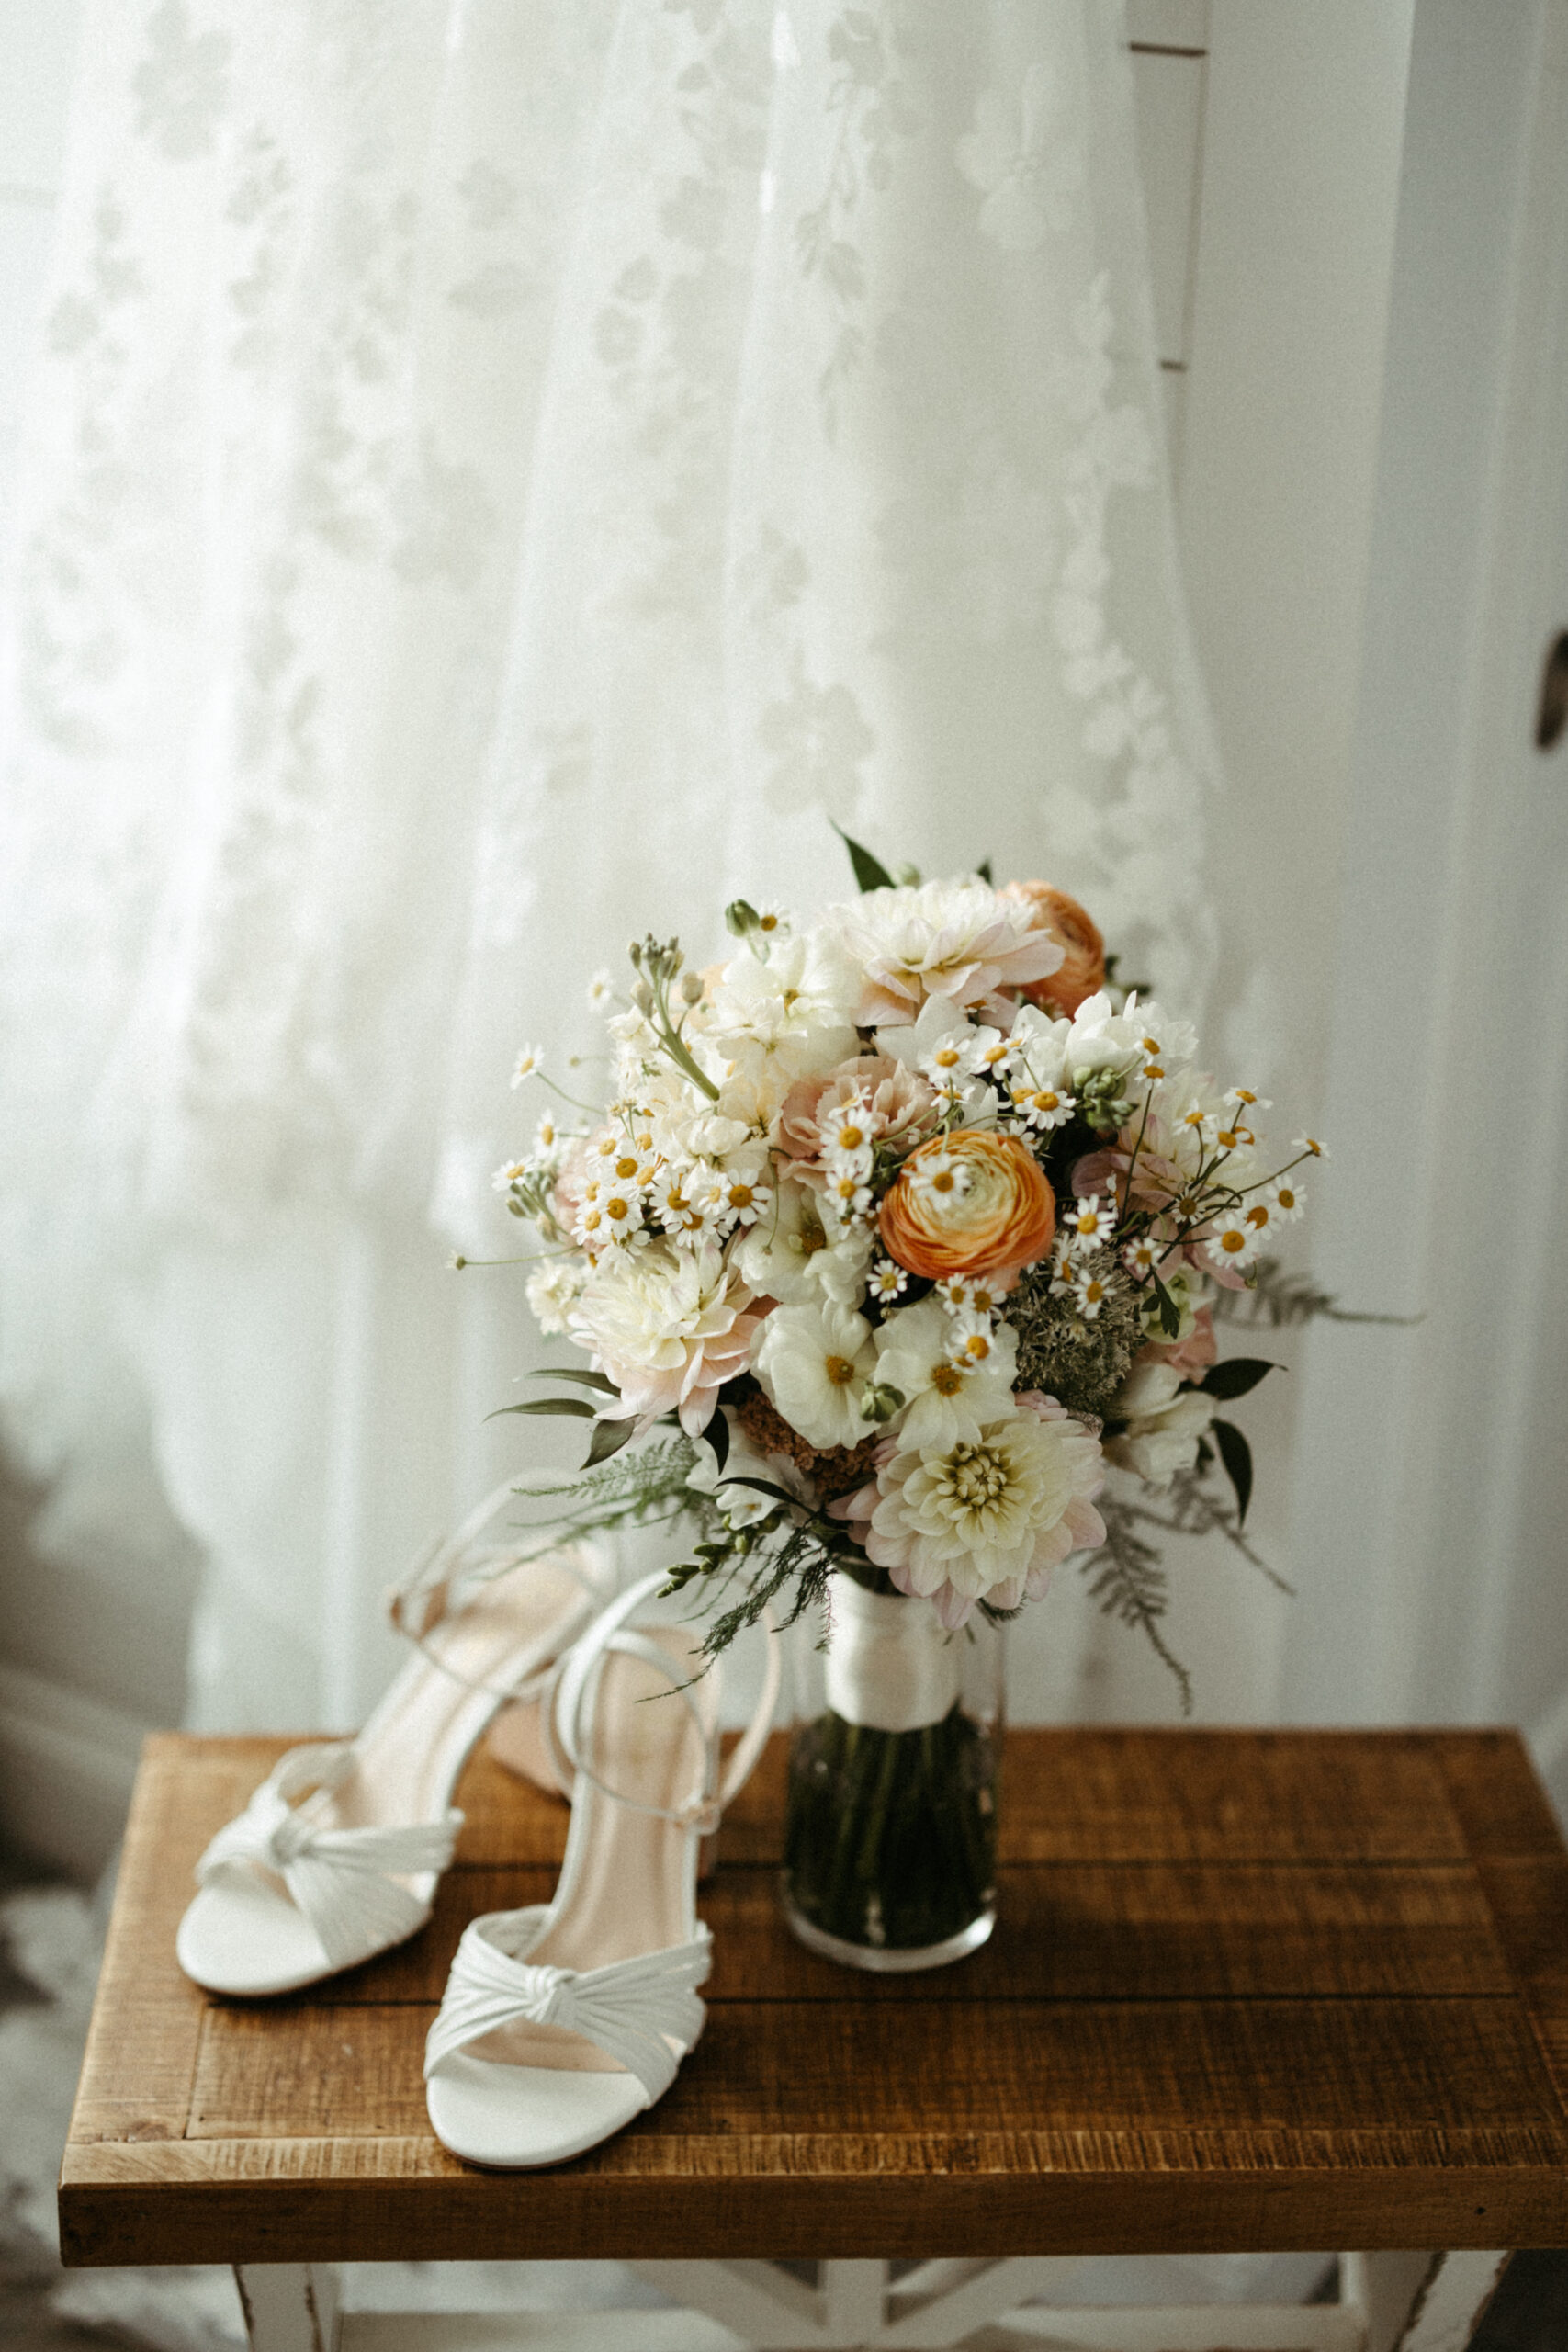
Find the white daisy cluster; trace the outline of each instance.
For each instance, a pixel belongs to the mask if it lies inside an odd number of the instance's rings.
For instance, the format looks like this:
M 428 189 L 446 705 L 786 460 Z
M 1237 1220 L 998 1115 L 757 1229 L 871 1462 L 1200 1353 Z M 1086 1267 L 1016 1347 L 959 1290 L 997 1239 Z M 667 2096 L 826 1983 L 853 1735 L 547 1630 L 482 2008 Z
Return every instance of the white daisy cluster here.
M 530 1148 L 495 1171 L 495 1187 L 544 1243 L 527 1293 L 542 1329 L 582 1346 L 608 1387 L 602 1418 L 637 1434 L 671 1415 L 694 1440 L 723 1421 L 723 1442 L 701 1452 L 717 1503 L 750 1541 L 774 1506 L 719 1483 L 723 1458 L 774 1487 L 838 1545 L 860 1548 L 904 1590 L 930 1594 L 954 1624 L 980 1600 L 1007 1606 L 1034 1591 L 1065 1552 L 1102 1539 L 1092 1498 L 1117 1444 L 1168 1464 L 1173 1406 L 1191 1398 L 1213 1353 L 1207 1310 L 1213 1283 L 1237 1283 L 1275 1230 L 1302 1214 L 1296 1167 L 1323 1148 L 1304 1137 L 1287 1164 L 1269 1166 L 1255 1122 L 1268 1106 L 1244 1087 L 1219 1095 L 1196 1067 L 1193 1032 L 1154 1002 L 1115 999 L 1099 968 L 1068 979 L 1042 885 L 999 889 L 975 878 L 878 888 L 801 928 L 780 908 L 731 907 L 728 959 L 694 971 L 674 941 L 635 942 L 625 988 L 602 970 L 588 984 L 611 1039 L 611 1096 L 601 1114 L 540 1119 Z M 1087 1332 L 1114 1297 L 1135 1300 L 1141 1351 L 1103 1433 L 1020 1378 L 1014 1303 Z M 519 1055 L 512 1082 L 553 1085 L 541 1047 Z M 1201 1413 L 1186 1412 L 1181 1467 L 1196 1455 Z

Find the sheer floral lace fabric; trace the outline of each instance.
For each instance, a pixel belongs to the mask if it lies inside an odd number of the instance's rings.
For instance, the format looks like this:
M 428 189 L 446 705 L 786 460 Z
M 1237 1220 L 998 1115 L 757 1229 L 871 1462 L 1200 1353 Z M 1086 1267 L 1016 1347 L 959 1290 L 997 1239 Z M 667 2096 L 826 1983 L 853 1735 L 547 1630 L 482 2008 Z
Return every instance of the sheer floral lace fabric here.
M 500 1275 L 483 1305 L 435 1296 L 442 1236 L 484 1254 L 502 1236 L 489 1171 L 522 1140 L 505 1074 L 523 1035 L 592 1036 L 581 983 L 635 932 L 676 928 L 701 952 L 728 894 L 810 904 L 845 882 L 830 819 L 925 868 L 1043 873 L 1083 896 L 1169 1001 L 1195 1002 L 1213 959 L 1201 842 L 1212 769 L 1175 573 L 1120 9 L 1109 0 L 165 0 L 130 8 L 89 7 L 55 283 L 32 390 L 5 650 L 0 937 L 6 1008 L 0 1364 L 14 1433 L 48 1464 L 84 1464 L 125 1415 L 149 1417 L 166 1489 L 210 1556 L 195 1659 L 198 1721 L 308 1720 L 357 1705 L 385 1664 L 365 1632 L 380 1583 L 496 1466 L 474 1430 L 522 1361 L 516 1287 Z

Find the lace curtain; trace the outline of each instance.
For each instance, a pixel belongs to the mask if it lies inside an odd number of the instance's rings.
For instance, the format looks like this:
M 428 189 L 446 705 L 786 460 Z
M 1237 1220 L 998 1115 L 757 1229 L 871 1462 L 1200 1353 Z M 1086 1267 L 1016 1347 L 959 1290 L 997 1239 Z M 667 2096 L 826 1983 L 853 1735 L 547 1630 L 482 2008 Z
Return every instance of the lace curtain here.
M 1176 582 L 1121 10 L 1111 0 L 164 0 L 89 6 L 54 288 L 32 392 L 5 643 L 0 933 L 6 1020 L 0 1371 L 11 1439 L 56 1478 L 57 1540 L 69 1548 L 72 1494 L 112 1444 L 151 1442 L 170 1504 L 208 1554 L 192 1660 L 192 1719 L 206 1725 L 350 1720 L 386 1673 L 375 1596 L 410 1552 L 524 1453 L 482 1416 L 509 1398 L 529 1344 L 514 1277 L 446 1274 L 445 1250 L 505 1250 L 489 1173 L 523 1138 L 506 1072 L 524 1036 L 589 1046 L 584 979 L 650 926 L 710 953 L 728 895 L 812 905 L 847 882 L 831 818 L 896 861 L 1049 876 L 1081 895 L 1167 998 L 1197 1007 L 1213 959 L 1201 846 L 1210 763 Z

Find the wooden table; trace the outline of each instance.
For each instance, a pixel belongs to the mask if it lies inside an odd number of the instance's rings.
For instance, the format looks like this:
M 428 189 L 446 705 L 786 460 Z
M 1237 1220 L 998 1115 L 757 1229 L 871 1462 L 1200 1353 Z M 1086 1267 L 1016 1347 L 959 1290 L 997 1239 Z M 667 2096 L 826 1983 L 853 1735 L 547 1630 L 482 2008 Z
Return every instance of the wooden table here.
M 606 2146 L 549 2173 L 483 2174 L 446 2155 L 426 2127 L 421 2050 L 461 1927 L 474 1912 L 547 1899 L 562 1847 L 566 1809 L 479 1756 L 458 1792 L 468 1821 L 428 1928 L 404 1949 L 298 1997 L 254 2005 L 206 1997 L 176 1968 L 174 1933 L 203 1843 L 243 1804 L 284 1742 L 156 1736 L 142 1760 L 59 2199 L 64 2259 L 71 2264 L 235 2262 L 243 2271 L 259 2341 L 310 2345 L 307 2266 L 400 2258 L 623 2257 L 752 2344 L 948 2344 L 1050 2283 L 1054 2257 L 1105 2251 L 1362 2248 L 1344 2306 L 1289 2313 L 1227 2343 L 1378 2345 L 1377 2305 L 1426 2282 L 1425 2340 L 1458 2345 L 1506 2247 L 1568 2245 L 1568 1852 L 1512 1732 L 1332 1733 L 1075 1729 L 1012 1733 L 1003 1782 L 999 1927 L 990 1945 L 953 1969 L 905 1978 L 852 1974 L 812 1956 L 788 1937 L 774 1904 L 784 1756 L 780 1738 L 725 1825 L 722 1863 L 701 1905 L 716 1939 L 707 2033 L 662 2102 Z M 1209 2343 L 1212 2335 L 1104 2334 L 1079 2314 L 1070 2344 Z M 1436 2280 L 1431 2256 L 1382 2258 L 1395 2249 L 1483 2249 Z M 822 2261 L 818 2288 L 767 2267 L 792 2256 Z M 631 2346 L 638 2313 L 617 2312 L 616 2341 Z

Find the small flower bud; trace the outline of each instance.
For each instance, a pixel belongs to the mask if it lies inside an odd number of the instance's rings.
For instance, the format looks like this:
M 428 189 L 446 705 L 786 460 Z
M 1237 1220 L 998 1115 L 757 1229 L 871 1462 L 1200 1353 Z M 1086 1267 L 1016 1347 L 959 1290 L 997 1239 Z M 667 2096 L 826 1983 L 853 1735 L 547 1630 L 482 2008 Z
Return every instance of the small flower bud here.
M 645 1016 L 651 1015 L 655 1001 L 652 989 L 647 980 L 637 980 L 631 992 L 633 1004 Z
M 863 1419 L 876 1424 L 886 1423 L 906 1405 L 907 1397 L 897 1386 L 889 1383 L 870 1383 L 864 1390 L 859 1402 Z
M 687 971 L 681 977 L 680 992 L 683 1001 L 689 1005 L 694 1006 L 701 1001 L 704 993 L 704 983 L 698 973 Z

